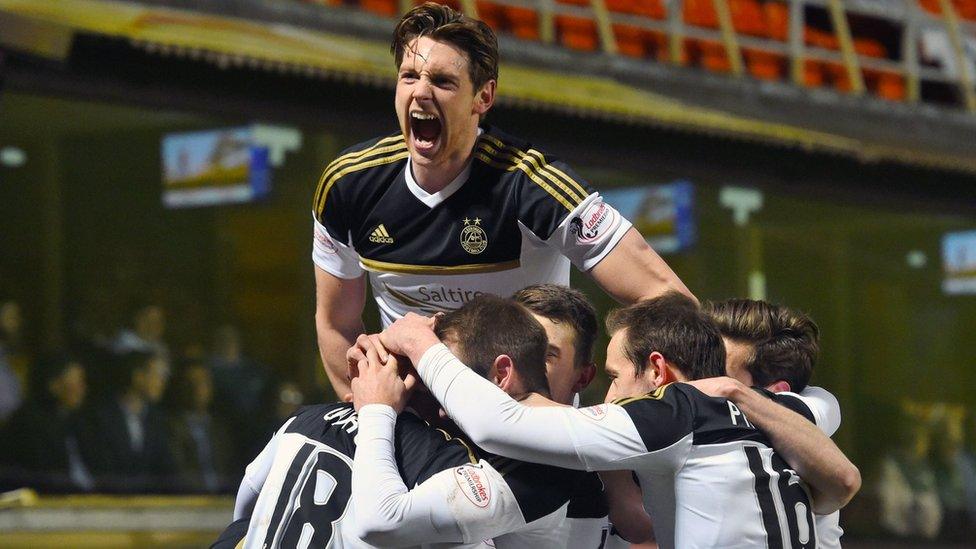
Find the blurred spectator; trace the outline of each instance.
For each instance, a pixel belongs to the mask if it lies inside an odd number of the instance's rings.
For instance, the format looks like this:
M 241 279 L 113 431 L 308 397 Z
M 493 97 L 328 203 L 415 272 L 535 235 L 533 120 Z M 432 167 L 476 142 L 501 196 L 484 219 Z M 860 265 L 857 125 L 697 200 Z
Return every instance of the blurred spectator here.
M 21 383 L 10 364 L 1 346 L 0 349 L 0 426 L 20 407 L 23 399 L 23 392 Z
M 30 393 L 29 378 L 30 374 L 29 370 L 32 356 L 24 334 L 24 318 L 20 304 L 13 300 L 0 300 L 0 349 L 20 383 L 24 394 Z
M 29 359 L 24 345 L 22 333 L 23 319 L 19 304 L 15 301 L 3 298 L 0 302 L 0 424 L 7 420 L 21 405 L 28 386 L 27 376 Z
M 258 425 L 257 434 L 245 449 L 246 459 L 245 463 L 249 463 L 262 449 L 277 429 L 303 404 L 305 397 L 296 383 L 289 381 L 283 381 L 276 386 L 270 408 L 271 414 L 263 415 L 262 422 Z
M 974 533 L 969 516 L 968 497 L 976 487 L 976 465 L 971 454 L 965 450 L 965 435 L 964 431 L 965 409 L 960 406 L 950 406 L 939 404 L 933 407 L 935 426 L 933 432 L 933 460 L 936 483 L 941 503 L 944 510 L 944 518 L 940 537 L 945 540 L 960 541 L 971 539 Z
M 98 473 L 98 480 L 103 489 L 131 492 L 162 490 L 169 488 L 175 469 L 175 463 L 168 443 L 166 415 L 158 404 L 165 390 L 169 373 L 167 360 L 161 356 L 139 351 L 133 351 L 119 357 L 116 395 L 99 410 L 96 421 L 100 442 L 95 465 Z
M 174 385 L 177 410 L 171 422 L 171 444 L 176 462 L 181 487 L 187 491 L 204 491 L 210 493 L 222 491 L 229 487 L 230 459 L 234 450 L 229 441 L 229 428 L 223 420 L 212 413 L 213 395 L 213 382 L 210 370 L 200 362 L 191 362 L 181 370 Z
M 213 376 L 215 411 L 229 421 L 236 454 L 232 465 L 235 471 L 241 470 L 265 444 L 269 435 L 262 431 L 273 410 L 267 405 L 269 385 L 265 369 L 258 363 L 245 356 L 239 330 L 232 325 L 226 324 L 216 330 L 210 363 Z
M 170 356 L 169 349 L 164 340 L 166 325 L 166 317 L 164 309 L 160 305 L 140 303 L 131 309 L 130 314 L 131 325 L 119 331 L 114 340 L 112 346 L 114 352 L 121 355 L 131 351 L 136 351 L 156 354 L 168 360 Z
M 942 525 L 943 511 L 939 498 L 933 469 L 930 459 L 932 425 L 912 416 L 900 420 L 903 427 L 899 446 L 882 459 L 878 487 L 881 527 L 885 532 L 899 537 L 933 539 L 938 535 Z
M 56 357 L 39 363 L 34 373 L 34 395 L 12 419 L 3 437 L 7 442 L 4 452 L 7 463 L 13 467 L 12 471 L 19 476 L 20 484 L 46 491 L 90 491 L 95 487 L 90 468 L 94 438 L 90 428 L 90 419 L 82 412 L 87 393 L 86 372 L 84 365 L 73 357 Z
M 240 334 L 238 330 L 231 325 L 222 325 L 215 333 L 213 352 L 210 362 L 213 374 L 215 398 L 221 409 L 231 416 L 252 416 L 261 410 L 267 385 L 267 379 L 263 369 L 254 361 L 244 356 Z

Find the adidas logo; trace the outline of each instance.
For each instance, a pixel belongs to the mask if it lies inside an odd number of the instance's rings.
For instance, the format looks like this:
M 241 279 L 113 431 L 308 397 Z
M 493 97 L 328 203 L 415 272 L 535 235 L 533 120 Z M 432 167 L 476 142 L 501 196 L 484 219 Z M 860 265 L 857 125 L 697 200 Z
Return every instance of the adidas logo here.
M 380 224 L 374 229 L 369 238 L 369 241 L 376 243 L 385 244 L 391 244 L 395 241 L 390 235 L 383 224 Z

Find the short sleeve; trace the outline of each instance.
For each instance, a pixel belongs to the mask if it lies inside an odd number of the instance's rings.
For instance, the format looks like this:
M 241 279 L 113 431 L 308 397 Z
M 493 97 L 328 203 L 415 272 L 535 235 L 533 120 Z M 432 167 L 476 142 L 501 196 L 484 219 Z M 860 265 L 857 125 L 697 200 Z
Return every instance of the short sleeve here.
M 359 262 L 359 256 L 351 244 L 349 237 L 351 228 L 347 219 L 348 205 L 344 205 L 342 199 L 334 172 L 340 157 L 325 169 L 313 197 L 312 204 L 313 226 L 313 245 L 312 258 L 315 265 L 335 276 L 346 279 L 357 278 L 364 272 Z
M 519 221 L 530 230 L 535 237 L 558 250 L 580 269 L 586 271 L 593 267 L 608 254 L 632 225 L 625 219 L 581 178 L 564 163 L 559 161 L 546 162 L 540 153 L 536 153 L 540 158 L 537 169 L 525 171 L 520 203 Z
M 334 237 L 327 228 L 316 219 L 313 219 L 313 243 L 312 258 L 315 265 L 336 277 L 347 279 L 357 278 L 363 275 L 364 271 L 359 262 L 359 256 L 353 247 L 345 244 Z
M 625 410 L 633 422 L 647 450 L 651 452 L 669 447 L 686 437 L 694 433 L 694 408 L 690 399 L 672 384 L 660 388 L 644 396 L 622 399 L 614 402 Z
M 841 424 L 841 410 L 837 398 L 830 392 L 820 387 L 809 386 L 794 396 L 803 402 L 810 410 L 815 422 L 827 436 L 832 436 L 839 428 Z

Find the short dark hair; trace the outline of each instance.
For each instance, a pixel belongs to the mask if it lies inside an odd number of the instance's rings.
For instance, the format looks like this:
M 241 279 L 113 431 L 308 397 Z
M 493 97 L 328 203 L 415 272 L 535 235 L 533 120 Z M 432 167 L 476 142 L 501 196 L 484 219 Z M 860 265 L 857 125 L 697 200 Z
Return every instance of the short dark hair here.
M 578 369 L 593 362 L 593 349 L 597 331 L 597 319 L 595 309 L 591 303 L 581 291 L 566 286 L 555 284 L 537 284 L 524 288 L 513 295 L 514 300 L 536 314 L 546 318 L 557 324 L 565 323 L 573 329 L 575 335 L 574 340 L 575 354 L 574 367 Z
M 706 316 L 692 299 L 674 290 L 655 298 L 644 300 L 630 306 L 612 311 L 606 321 L 608 334 L 613 334 L 622 329 L 628 330 L 623 350 L 635 367 L 635 375 L 643 375 L 650 354 L 655 351 L 659 352 L 687 378 L 693 380 L 725 375 L 725 349 L 718 329 L 712 320 Z
M 413 39 L 423 36 L 442 42 L 447 42 L 458 48 L 467 55 L 469 75 L 476 92 L 490 80 L 498 80 L 498 50 L 497 39 L 491 28 L 482 21 L 466 16 L 450 7 L 432 2 L 427 2 L 410 10 L 401 18 L 394 31 L 391 49 L 398 71 L 402 62 L 405 50 Z
M 724 336 L 737 342 L 749 345 L 752 349 L 752 355 L 746 366 L 756 385 L 764 387 L 779 380 L 787 381 L 792 391 L 801 392 L 808 384 L 819 353 L 819 328 L 808 315 L 781 305 L 769 303 L 765 301 L 745 299 L 730 299 L 725 301 L 706 303 L 703 308 L 713 319 Z
M 438 318 L 435 331 L 440 340 L 456 339 L 458 358 L 481 376 L 487 377 L 496 358 L 500 355 L 507 355 L 512 358 L 516 369 L 526 386 L 526 390 L 549 396 L 549 388 L 546 372 L 546 353 L 548 341 L 544 328 L 524 307 L 509 299 L 486 294 L 474 298 L 461 307 Z

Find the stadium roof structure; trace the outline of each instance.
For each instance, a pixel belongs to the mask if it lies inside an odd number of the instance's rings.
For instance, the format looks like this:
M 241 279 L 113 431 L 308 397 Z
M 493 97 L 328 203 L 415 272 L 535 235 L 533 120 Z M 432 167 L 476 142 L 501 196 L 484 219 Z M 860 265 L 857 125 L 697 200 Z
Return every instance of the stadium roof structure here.
M 828 90 L 808 90 L 778 83 L 729 78 L 695 70 L 602 54 L 582 54 L 539 43 L 530 43 L 503 36 L 498 103 L 631 124 L 655 126 L 847 156 L 866 162 L 889 162 L 976 174 L 976 116 L 931 105 L 891 103 L 868 97 L 847 97 Z M 150 54 L 207 61 L 218 67 L 235 67 L 391 87 L 395 76 L 387 44 L 393 21 L 356 10 L 268 0 L 144 0 L 138 3 L 101 0 L 0 0 L 0 47 L 54 60 L 66 60 L 75 35 L 95 35 L 122 39 Z

